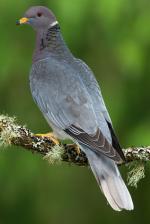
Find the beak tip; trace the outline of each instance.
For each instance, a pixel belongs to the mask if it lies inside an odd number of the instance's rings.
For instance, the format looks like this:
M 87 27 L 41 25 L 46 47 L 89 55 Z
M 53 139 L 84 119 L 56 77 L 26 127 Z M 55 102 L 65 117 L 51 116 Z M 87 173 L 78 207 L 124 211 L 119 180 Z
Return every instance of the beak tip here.
M 24 17 L 22 18 L 21 19 L 16 21 L 16 25 L 28 24 L 27 23 L 29 22 L 29 18 Z

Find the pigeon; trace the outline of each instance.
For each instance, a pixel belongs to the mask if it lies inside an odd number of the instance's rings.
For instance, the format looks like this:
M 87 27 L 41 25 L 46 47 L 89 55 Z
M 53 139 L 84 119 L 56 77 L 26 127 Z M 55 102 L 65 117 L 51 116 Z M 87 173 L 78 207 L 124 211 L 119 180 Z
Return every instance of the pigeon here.
M 133 210 L 133 203 L 129 192 L 119 172 L 117 164 L 122 163 L 125 159 L 123 152 L 114 131 L 111 120 L 103 99 L 100 88 L 92 71 L 82 60 L 76 58 L 71 52 L 67 46 L 62 36 L 59 24 L 53 12 L 44 6 L 33 6 L 26 11 L 24 17 L 17 21 L 17 25 L 24 24 L 28 24 L 36 31 L 36 43 L 33 55 L 32 67 L 30 73 L 30 86 L 32 95 L 34 100 L 43 114 L 46 120 L 53 130 L 58 139 L 70 139 L 77 144 L 86 155 L 92 171 L 101 190 L 111 207 L 116 211 L 127 210 Z

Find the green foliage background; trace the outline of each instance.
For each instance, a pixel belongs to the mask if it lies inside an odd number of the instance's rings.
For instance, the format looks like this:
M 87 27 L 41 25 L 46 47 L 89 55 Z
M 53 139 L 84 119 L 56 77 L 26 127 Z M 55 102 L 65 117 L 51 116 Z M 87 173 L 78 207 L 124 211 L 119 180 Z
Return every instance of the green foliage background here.
M 74 1 L 66 0 L 58 0 L 36 1 L 28 0 L 24 1 L 12 0 L 1 0 L 0 6 L 1 10 L 0 29 L 0 113 L 15 115 L 22 123 L 27 125 L 31 130 L 38 133 L 48 132 L 49 128 L 41 114 L 32 99 L 29 88 L 28 75 L 31 64 L 31 57 L 34 46 L 35 33 L 28 26 L 16 27 L 15 24 L 16 19 L 21 17 L 26 9 L 33 5 L 44 5 L 50 7 L 55 13 L 60 23 L 63 34 L 66 41 L 74 54 L 78 57 L 84 59 L 93 70 L 100 84 L 117 133 L 123 146 L 125 147 L 135 145 L 148 145 L 150 142 L 150 134 L 149 130 L 150 122 L 150 102 L 149 97 L 150 75 L 150 2 L 147 0 L 78 0 Z M 56 167 L 50 166 L 37 155 L 16 149 L 9 148 L 8 150 L 1 150 L 0 157 L 0 224 L 15 223 L 34 223 L 41 224 L 54 223 L 77 224 L 106 223 L 147 223 L 149 218 L 150 202 L 150 189 L 149 185 L 150 179 L 148 175 L 139 185 L 137 190 L 130 189 L 134 200 L 135 208 L 134 212 L 128 212 L 116 213 L 108 206 L 97 185 L 90 171 L 86 168 L 75 167 L 64 164 Z M 126 173 L 128 169 L 124 167 L 122 171 Z

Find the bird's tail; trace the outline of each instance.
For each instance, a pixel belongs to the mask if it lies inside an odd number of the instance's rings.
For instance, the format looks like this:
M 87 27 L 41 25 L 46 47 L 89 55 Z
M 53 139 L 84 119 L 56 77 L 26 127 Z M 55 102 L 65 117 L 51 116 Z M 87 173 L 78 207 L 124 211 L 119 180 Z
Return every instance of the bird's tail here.
M 133 210 L 133 203 L 129 192 L 120 174 L 117 166 L 114 161 L 107 157 L 103 155 L 98 155 L 94 152 L 90 150 L 85 150 L 88 158 L 89 163 L 99 186 L 104 194 L 107 200 L 113 209 L 117 211 L 121 211 L 123 209 L 129 210 Z

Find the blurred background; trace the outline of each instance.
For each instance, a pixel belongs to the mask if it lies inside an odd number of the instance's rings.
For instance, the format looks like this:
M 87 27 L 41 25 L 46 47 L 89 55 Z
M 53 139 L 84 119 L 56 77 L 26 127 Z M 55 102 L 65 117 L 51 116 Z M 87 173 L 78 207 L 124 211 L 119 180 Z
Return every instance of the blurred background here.
M 99 82 L 117 134 L 123 147 L 136 145 L 138 146 L 150 144 L 150 102 L 149 97 L 150 75 L 150 2 L 147 0 L 81 0 L 72 1 L 68 0 L 49 0 L 38 1 L 28 0 L 24 1 L 12 0 L 1 0 L 0 39 L 0 113 L 18 117 L 19 122 L 28 126 L 34 133 L 49 132 L 49 127 L 33 101 L 31 96 L 29 87 L 28 76 L 31 65 L 32 54 L 34 46 L 35 34 L 31 28 L 27 26 L 16 27 L 15 23 L 16 19 L 22 17 L 27 8 L 33 5 L 45 5 L 52 9 L 55 13 L 60 23 L 62 32 L 65 40 L 76 57 L 81 58 L 92 68 Z M 150 205 L 150 178 L 148 174 L 145 179 L 140 182 L 137 189 L 130 188 L 136 209 L 132 212 L 128 212 L 124 211 L 120 213 L 115 212 L 107 205 L 106 201 L 100 191 L 92 174 L 89 169 L 64 164 L 60 166 L 49 166 L 40 156 L 15 148 L 9 148 L 6 150 L 1 149 L 0 158 L 0 224 L 27 223 L 48 224 L 46 223 L 58 224 L 62 223 L 69 224 L 114 223 L 119 224 L 142 223 L 146 223 L 149 217 Z M 126 180 L 127 167 L 122 167 L 121 170 Z

